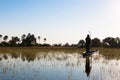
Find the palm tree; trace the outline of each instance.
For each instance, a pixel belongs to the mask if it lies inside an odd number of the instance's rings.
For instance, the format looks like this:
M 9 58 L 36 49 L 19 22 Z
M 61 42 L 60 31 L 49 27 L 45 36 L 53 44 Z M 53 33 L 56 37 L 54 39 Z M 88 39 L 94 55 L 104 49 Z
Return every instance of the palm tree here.
M 6 34 L 3 38 L 4 42 L 5 41 L 9 38 L 8 37 Z
M 21 38 L 23 39 L 21 40 L 24 40 L 26 36 L 24 33 Z
M 2 41 L 2 35 L 0 33 L 1 43 Z
M 12 39 L 10 41 L 11 46 L 17 46 L 17 45 L 20 41 L 21 40 L 17 37 L 13 37 L 12 35 Z
M 44 42 L 46 42 L 46 40 L 48 39 L 44 38 Z
M 40 38 L 42 37 L 38 36 L 39 42 L 40 45 Z

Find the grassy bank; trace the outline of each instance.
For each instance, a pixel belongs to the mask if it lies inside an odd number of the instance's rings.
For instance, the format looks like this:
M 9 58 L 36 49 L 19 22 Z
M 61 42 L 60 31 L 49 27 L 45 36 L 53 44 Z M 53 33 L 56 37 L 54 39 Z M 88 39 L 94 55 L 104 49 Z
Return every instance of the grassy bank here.
M 58 51 L 63 52 L 64 51 L 65 52 L 74 53 L 72 52 L 77 52 L 81 53 L 86 49 L 81 48 L 83 49 L 79 49 L 74 47 L 0 47 L 0 53 L 13 53 L 20 52 L 25 53 L 29 53 L 42 52 L 51 52 L 49 51 L 54 52 Z

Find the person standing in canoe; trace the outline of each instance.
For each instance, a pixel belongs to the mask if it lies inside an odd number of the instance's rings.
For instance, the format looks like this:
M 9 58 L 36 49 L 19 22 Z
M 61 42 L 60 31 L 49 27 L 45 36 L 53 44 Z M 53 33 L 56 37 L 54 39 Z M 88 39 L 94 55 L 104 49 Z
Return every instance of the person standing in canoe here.
M 87 54 L 90 50 L 90 47 L 91 39 L 89 35 L 87 35 L 86 40 L 86 45 L 85 43 L 86 48 L 86 52 Z

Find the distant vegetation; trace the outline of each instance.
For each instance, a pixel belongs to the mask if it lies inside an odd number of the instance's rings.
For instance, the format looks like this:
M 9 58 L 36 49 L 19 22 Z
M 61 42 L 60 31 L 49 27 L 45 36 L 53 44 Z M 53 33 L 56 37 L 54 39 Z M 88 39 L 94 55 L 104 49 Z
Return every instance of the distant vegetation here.
M 28 33 L 27 35 L 25 34 L 22 35 L 21 38 L 20 38 L 16 36 L 12 36 L 10 40 L 8 40 L 9 36 L 0 34 L 0 47 L 52 47 L 50 46 L 57 47 L 73 47 L 84 48 L 85 46 L 85 41 L 86 40 L 82 39 L 76 44 L 71 44 L 70 46 L 70 44 L 66 42 L 65 44 L 55 44 L 51 45 L 46 43 L 47 39 L 48 38 L 45 38 L 41 39 L 41 36 L 37 36 L 37 38 L 34 34 Z M 118 37 L 115 38 L 111 37 L 107 37 L 101 41 L 99 38 L 95 38 L 91 40 L 91 47 L 105 47 L 109 48 L 107 47 L 112 48 L 120 48 L 120 38 Z M 41 40 L 45 41 L 43 42 L 45 43 L 41 43 Z
M 115 38 L 111 37 L 107 37 L 101 41 L 99 38 L 95 38 L 91 40 L 91 47 L 101 47 L 114 48 L 120 48 L 120 38 L 118 37 Z M 78 47 L 82 47 L 80 48 L 85 47 L 85 41 L 84 40 L 80 40 L 78 43 Z

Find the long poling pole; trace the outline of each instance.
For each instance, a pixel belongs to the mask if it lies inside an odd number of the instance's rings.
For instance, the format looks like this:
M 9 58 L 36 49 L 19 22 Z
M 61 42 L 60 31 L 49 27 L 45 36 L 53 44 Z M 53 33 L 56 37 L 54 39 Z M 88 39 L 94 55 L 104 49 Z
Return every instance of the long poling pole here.
M 91 39 L 91 33 L 89 29 L 89 35 Z
M 89 29 L 89 34 L 91 38 L 91 33 Z

